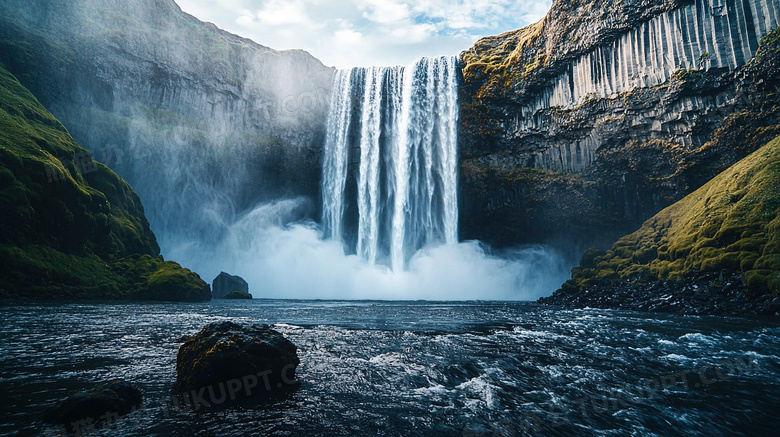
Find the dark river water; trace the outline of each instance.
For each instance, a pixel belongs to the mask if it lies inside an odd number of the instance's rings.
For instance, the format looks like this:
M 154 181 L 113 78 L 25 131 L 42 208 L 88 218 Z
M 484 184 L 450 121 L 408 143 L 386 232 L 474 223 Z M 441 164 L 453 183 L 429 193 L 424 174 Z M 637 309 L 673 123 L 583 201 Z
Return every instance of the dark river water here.
M 0 435 L 58 435 L 59 430 L 41 424 L 42 411 L 69 394 L 118 377 L 136 383 L 145 393 L 144 407 L 99 430 L 84 426 L 79 434 L 135 436 L 354 435 L 418 435 L 511 436 L 515 435 L 584 436 L 780 436 L 780 323 L 765 319 L 676 316 L 600 310 L 563 310 L 526 303 L 477 303 L 280 301 L 256 300 L 185 304 L 49 304 L 0 307 Z M 225 320 L 243 324 L 272 323 L 299 347 L 301 388 L 275 400 L 191 411 L 172 406 L 169 395 L 175 378 L 174 363 L 181 336 L 198 332 L 206 323 Z

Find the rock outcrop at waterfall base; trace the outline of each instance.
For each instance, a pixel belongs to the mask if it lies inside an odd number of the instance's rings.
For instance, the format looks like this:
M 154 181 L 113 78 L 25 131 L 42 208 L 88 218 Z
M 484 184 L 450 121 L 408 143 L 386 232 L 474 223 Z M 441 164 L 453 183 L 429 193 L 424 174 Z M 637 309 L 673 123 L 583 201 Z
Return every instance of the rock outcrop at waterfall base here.
M 461 114 L 460 145 L 461 156 L 460 181 L 461 239 L 478 238 L 498 246 L 563 239 L 572 245 L 607 245 L 635 229 L 649 217 L 687 195 L 779 134 L 777 95 L 778 72 L 777 33 L 768 34 L 777 24 L 780 6 L 776 1 L 653 1 L 647 0 L 587 2 L 556 0 L 546 18 L 528 28 L 481 40 L 463 55 L 464 82 L 460 90 Z M 763 35 L 762 49 L 751 59 Z
M 195 239 L 206 244 L 224 232 L 224 223 L 259 202 L 298 196 L 318 199 L 322 149 L 333 70 L 301 50 L 276 51 L 231 34 L 182 12 L 173 0 L 78 0 L 65 2 L 44 0 L 10 0 L 0 3 L 0 60 L 68 129 L 75 139 L 101 161 L 127 180 L 144 201 L 148 217 L 164 248 L 168 241 Z
M 551 297 L 539 300 L 544 303 L 580 306 L 701 313 L 734 314 L 777 314 L 780 310 L 780 182 L 780 136 L 719 175 L 699 189 L 651 218 L 636 232 L 620 239 L 606 252 L 595 249 L 586 252 L 580 266 L 574 269 L 572 279 Z
M 139 198 L 125 181 L 104 165 L 93 160 L 89 152 L 77 144 L 62 125 L 10 73 L 0 66 L 0 266 L 0 297 L 45 299 L 60 298 L 122 298 L 197 301 L 210 299 L 210 287 L 194 273 L 160 257 L 156 238 L 151 231 Z
M 251 299 L 252 297 L 249 291 L 249 285 L 243 278 L 223 272 L 220 273 L 212 282 L 212 297 L 217 299 L 222 298 L 230 298 L 226 296 L 231 293 L 236 293 L 233 298 L 246 298 Z

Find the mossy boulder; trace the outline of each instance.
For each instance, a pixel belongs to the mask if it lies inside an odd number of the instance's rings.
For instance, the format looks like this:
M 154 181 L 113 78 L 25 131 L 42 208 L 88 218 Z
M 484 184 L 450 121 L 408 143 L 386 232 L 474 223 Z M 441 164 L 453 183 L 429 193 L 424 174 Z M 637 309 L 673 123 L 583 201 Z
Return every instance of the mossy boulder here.
M 74 394 L 45 411 L 43 419 L 45 423 L 70 425 L 86 419 L 91 419 L 92 423 L 98 423 L 102 417 L 108 417 L 115 418 L 129 413 L 141 406 L 143 396 L 141 390 L 135 385 L 125 381 L 116 380 L 79 393 Z
M 294 375 L 299 362 L 297 347 L 280 333 L 272 329 L 268 325 L 250 326 L 241 326 L 231 322 L 221 322 L 207 325 L 196 335 L 188 339 L 179 349 L 176 362 L 177 379 L 173 394 L 182 395 L 193 403 L 193 407 L 216 405 L 240 398 L 262 396 L 299 385 Z
M 237 291 L 233 291 L 229 292 L 222 297 L 224 299 L 249 299 L 249 300 L 253 299 L 252 295 L 251 294 L 235 290 Z
M 209 286 L 194 273 L 174 263 L 164 261 L 159 255 L 159 246 L 146 218 L 140 199 L 127 183 L 106 166 L 93 160 L 89 151 L 77 144 L 67 131 L 14 76 L 0 66 L 0 266 L 0 298 L 125 298 L 163 300 L 210 300 Z

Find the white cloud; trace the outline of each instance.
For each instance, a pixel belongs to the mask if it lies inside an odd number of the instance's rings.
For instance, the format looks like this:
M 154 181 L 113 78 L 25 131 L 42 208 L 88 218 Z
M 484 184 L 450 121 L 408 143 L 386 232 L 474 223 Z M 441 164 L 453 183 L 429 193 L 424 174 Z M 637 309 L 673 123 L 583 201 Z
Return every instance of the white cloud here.
M 422 42 L 434 37 L 434 35 L 437 30 L 436 26 L 429 24 L 409 24 L 396 27 L 391 30 L 390 33 L 396 43 L 407 44 Z
M 306 15 L 306 6 L 302 1 L 272 0 L 267 3 L 262 9 L 258 11 L 257 16 L 259 24 L 269 26 L 289 25 L 294 24 L 302 25 L 311 24 L 312 20 Z
M 365 0 L 357 3 L 359 8 L 366 11 L 362 15 L 369 20 L 378 23 L 387 24 L 407 21 L 410 17 L 410 9 L 408 4 L 400 2 L 387 0 Z
M 317 27 L 312 19 L 306 13 L 307 7 L 303 1 L 270 0 L 262 8 L 257 10 L 243 9 L 238 10 L 238 18 L 236 18 L 236 23 L 247 28 L 256 27 L 260 27 L 269 28 L 283 26 L 312 26 Z
M 229 31 L 252 39 L 262 45 L 282 50 L 300 48 L 310 52 L 326 64 L 343 68 L 353 66 L 409 64 L 419 57 L 457 54 L 469 48 L 478 38 L 520 28 L 541 18 L 549 8 L 551 0 L 299 0 L 224 0 L 216 3 L 203 0 L 176 0 L 184 10 L 205 21 L 209 21 Z
M 236 23 L 244 27 L 249 27 L 254 25 L 256 18 L 255 14 L 253 14 L 251 10 L 243 9 L 239 11 L 239 15 L 237 19 L 236 18 Z
M 362 39 L 362 34 L 351 29 L 342 29 L 335 32 L 335 39 L 339 42 L 346 44 L 354 44 L 359 43 Z

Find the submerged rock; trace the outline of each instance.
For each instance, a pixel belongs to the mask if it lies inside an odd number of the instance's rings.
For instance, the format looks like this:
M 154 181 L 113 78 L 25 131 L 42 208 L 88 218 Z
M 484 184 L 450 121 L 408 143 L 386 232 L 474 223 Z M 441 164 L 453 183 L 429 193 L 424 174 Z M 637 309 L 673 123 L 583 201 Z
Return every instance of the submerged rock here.
M 266 395 L 279 390 L 297 386 L 298 382 L 294 376 L 298 364 L 297 347 L 280 333 L 272 329 L 267 325 L 244 327 L 231 322 L 221 322 L 207 325 L 196 335 L 188 339 L 179 349 L 176 366 L 177 378 L 173 394 L 183 396 L 186 402 L 191 402 L 194 408 L 217 405 L 240 398 Z
M 249 285 L 243 278 L 223 272 L 222 272 L 213 280 L 212 287 L 212 296 L 215 298 L 225 298 L 230 292 L 237 291 L 242 293 L 249 294 Z
M 142 404 L 142 391 L 135 385 L 119 379 L 96 387 L 86 391 L 74 394 L 44 412 L 44 422 L 52 424 L 64 424 L 68 425 L 86 419 L 98 421 L 103 417 L 116 417 L 130 413 Z

